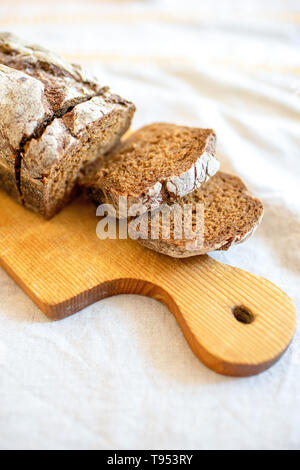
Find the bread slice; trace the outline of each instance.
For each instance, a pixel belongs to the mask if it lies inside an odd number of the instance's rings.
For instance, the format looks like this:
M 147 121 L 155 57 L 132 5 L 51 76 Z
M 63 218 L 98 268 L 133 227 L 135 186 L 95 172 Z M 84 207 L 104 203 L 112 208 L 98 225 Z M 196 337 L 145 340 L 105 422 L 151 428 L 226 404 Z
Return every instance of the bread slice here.
M 148 231 L 140 234 L 144 237 L 148 235 L 148 239 L 139 238 L 138 242 L 155 251 L 177 258 L 184 258 L 207 253 L 216 250 L 228 250 L 231 245 L 239 243 L 247 239 L 254 231 L 262 219 L 263 213 L 263 206 L 260 200 L 251 195 L 239 177 L 220 172 L 215 175 L 199 189 L 178 201 L 182 209 L 185 204 L 193 204 L 193 216 L 197 203 L 203 205 L 204 222 L 203 229 L 203 236 L 198 239 L 194 235 L 194 240 L 174 239 L 174 224 L 171 219 L 170 239 L 164 239 L 163 235 L 162 218 L 150 213 L 143 216 L 148 218 Z M 159 224 L 159 239 L 151 239 L 150 223 Z M 193 219 L 193 230 L 195 230 L 195 223 Z
M 9 33 L 0 33 L 0 187 L 26 206 L 47 218 L 51 217 L 69 201 L 72 196 L 78 178 L 84 166 L 101 159 L 102 155 L 119 143 L 120 138 L 129 127 L 135 108 L 133 104 L 111 93 L 107 87 L 103 87 L 96 79 L 78 65 L 70 64 L 58 55 L 39 46 L 31 44 Z
M 126 197 L 128 208 L 135 204 L 139 204 L 143 212 L 147 211 L 151 207 L 159 207 L 161 203 L 185 196 L 193 191 L 218 171 L 219 163 L 215 156 L 215 147 L 216 137 L 214 131 L 210 129 L 201 129 L 162 123 L 155 123 L 141 128 L 128 138 L 113 152 L 108 155 L 103 166 L 83 180 L 83 185 L 88 188 L 88 193 L 92 200 L 100 204 L 104 200 L 112 205 L 117 209 L 119 218 L 127 217 L 127 213 L 123 213 L 118 204 L 120 196 Z

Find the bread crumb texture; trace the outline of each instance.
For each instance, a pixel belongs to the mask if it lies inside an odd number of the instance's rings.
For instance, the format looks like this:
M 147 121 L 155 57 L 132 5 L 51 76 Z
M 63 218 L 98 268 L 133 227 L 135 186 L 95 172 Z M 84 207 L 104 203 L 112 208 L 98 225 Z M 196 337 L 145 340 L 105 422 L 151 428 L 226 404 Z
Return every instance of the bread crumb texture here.
M 134 203 L 143 203 L 147 209 L 154 203 L 159 204 L 163 201 L 169 201 L 173 198 L 181 197 L 193 191 L 211 176 L 216 173 L 219 167 L 219 163 L 215 156 L 215 147 L 216 137 L 214 131 L 210 129 L 201 129 L 162 123 L 155 123 L 141 128 L 117 147 L 112 153 L 108 154 L 103 166 L 90 176 L 84 184 L 91 189 L 91 198 L 101 203 L 101 191 L 105 195 L 105 199 L 117 206 L 117 197 L 122 196 L 128 197 L 129 206 Z
M 139 240 L 141 243 L 150 248 L 165 254 L 176 257 L 186 257 L 209 252 L 216 250 L 226 250 L 233 244 L 242 242 L 251 235 L 261 220 L 263 213 L 263 206 L 260 200 L 252 196 L 248 191 L 241 179 L 236 176 L 219 172 L 201 187 L 189 195 L 181 199 L 179 202 L 182 208 L 186 204 L 191 204 L 193 207 L 193 230 L 195 230 L 195 224 L 196 204 L 202 204 L 204 213 L 204 236 L 200 243 L 191 247 L 190 240 L 182 239 L 174 239 L 174 224 L 171 217 L 171 234 L 170 239 L 164 239 L 161 223 L 162 217 L 156 219 L 153 214 L 152 220 L 157 220 L 160 225 L 159 230 L 159 240 Z M 148 236 L 150 237 L 150 222 L 148 225 L 149 229 Z M 150 212 L 148 216 L 150 219 Z

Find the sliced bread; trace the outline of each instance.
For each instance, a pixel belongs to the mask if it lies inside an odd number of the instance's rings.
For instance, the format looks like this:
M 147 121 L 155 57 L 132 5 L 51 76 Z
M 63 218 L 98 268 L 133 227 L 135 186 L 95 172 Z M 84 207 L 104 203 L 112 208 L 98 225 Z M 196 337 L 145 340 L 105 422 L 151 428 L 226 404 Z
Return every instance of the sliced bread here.
M 164 202 L 168 202 L 191 193 L 218 171 L 219 163 L 215 156 L 215 147 L 216 137 L 213 130 L 187 127 L 163 123 L 155 123 L 141 128 L 124 141 L 112 152 L 108 154 L 103 166 L 90 174 L 83 181 L 83 186 L 88 187 L 88 193 L 93 201 L 99 204 L 105 201 L 112 204 L 118 211 L 119 219 L 127 216 L 118 205 L 119 197 L 126 197 L 128 209 L 134 204 L 139 204 L 145 212 L 152 206 L 158 207 Z
M 227 250 L 231 245 L 239 243 L 247 239 L 255 230 L 263 216 L 263 206 L 260 200 L 251 195 L 239 177 L 219 172 L 197 190 L 178 201 L 182 208 L 187 204 L 193 204 L 193 217 L 197 203 L 203 205 L 203 215 L 202 236 L 198 240 L 195 233 L 194 239 L 174 239 L 174 222 L 171 218 L 170 238 L 165 240 L 163 236 L 162 217 L 155 217 L 155 212 L 146 214 L 142 217 L 148 217 L 148 227 L 144 226 L 148 233 L 141 233 L 141 237 L 138 242 L 155 251 L 177 258 L 182 258 L 200 255 L 216 250 Z M 151 224 L 159 224 L 158 231 L 158 239 L 151 239 Z

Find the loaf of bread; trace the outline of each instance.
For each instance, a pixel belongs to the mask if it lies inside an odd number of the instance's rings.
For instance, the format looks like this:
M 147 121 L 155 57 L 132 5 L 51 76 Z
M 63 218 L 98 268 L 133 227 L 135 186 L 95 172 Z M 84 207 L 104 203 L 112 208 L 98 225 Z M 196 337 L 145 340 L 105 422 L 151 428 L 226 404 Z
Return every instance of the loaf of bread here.
M 216 173 L 219 167 L 219 163 L 215 156 L 215 147 L 216 137 L 213 130 L 179 126 L 173 124 L 155 123 L 141 128 L 124 141 L 112 152 L 108 154 L 104 164 L 97 170 L 93 172 L 83 181 L 83 185 L 88 188 L 88 192 L 92 200 L 100 204 L 104 200 L 115 207 L 120 218 L 127 217 L 127 213 L 122 213 L 122 208 L 118 204 L 120 196 L 127 198 L 128 209 L 134 204 L 139 204 L 142 211 L 146 211 L 151 207 L 157 207 L 164 202 L 168 202 L 191 193 L 210 177 Z
M 260 200 L 251 195 L 239 177 L 219 172 L 194 192 L 182 198 L 179 202 L 181 208 L 188 204 L 192 205 L 195 214 L 195 204 L 203 205 L 203 223 L 201 227 L 201 237 L 197 238 L 195 227 L 195 216 L 193 220 L 193 226 L 194 238 L 184 239 L 186 238 L 177 239 L 174 235 L 174 221 L 171 217 L 170 237 L 164 239 L 161 215 L 157 218 L 155 213 L 148 213 L 143 216 L 148 218 L 148 224 L 139 223 L 147 232 L 143 233 L 143 228 L 138 242 L 150 249 L 177 258 L 184 258 L 204 254 L 217 250 L 228 250 L 231 245 L 240 243 L 248 238 L 254 231 L 262 219 L 263 213 L 263 206 Z M 154 234 L 156 231 L 155 224 L 158 224 L 157 231 L 158 239 L 151 238 L 151 226 Z
M 0 115 L 0 186 L 30 209 L 40 213 L 46 218 L 50 218 L 57 212 L 71 199 L 79 177 L 86 166 L 102 158 L 105 153 L 117 144 L 130 125 L 135 109 L 133 104 L 111 93 L 107 87 L 102 87 L 96 79 L 76 65 L 71 65 L 57 55 L 38 46 L 31 45 L 8 33 L 1 33 L 0 38 L 0 96 L 1 100 Z

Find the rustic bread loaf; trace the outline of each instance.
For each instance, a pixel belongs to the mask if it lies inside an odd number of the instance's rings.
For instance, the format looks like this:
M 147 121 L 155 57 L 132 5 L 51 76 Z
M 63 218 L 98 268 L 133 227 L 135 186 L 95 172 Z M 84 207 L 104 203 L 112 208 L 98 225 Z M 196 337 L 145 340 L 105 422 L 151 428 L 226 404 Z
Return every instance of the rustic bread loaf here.
M 263 207 L 261 202 L 250 194 L 241 179 L 236 176 L 219 172 L 197 190 L 178 201 L 183 209 L 185 204 L 192 204 L 194 214 L 196 204 L 203 204 L 203 228 L 202 237 L 191 239 L 174 239 L 174 221 L 171 217 L 170 238 L 164 240 L 162 222 L 162 218 L 150 213 L 143 215 L 148 218 L 148 228 L 144 225 L 144 234 L 142 229 L 140 235 L 149 239 L 138 239 L 139 243 L 155 251 L 177 258 L 183 258 L 207 253 L 216 250 L 226 250 L 232 245 L 242 242 L 252 234 L 263 217 Z M 154 230 L 158 223 L 158 239 L 151 239 L 151 223 Z M 193 217 L 193 230 L 195 230 L 195 221 Z
M 135 108 L 133 104 L 109 92 L 108 87 L 103 87 L 91 76 L 76 65 L 71 65 L 55 54 L 38 46 L 33 46 L 8 33 L 0 33 L 0 91 L 1 97 L 0 120 L 0 186 L 29 208 L 40 213 L 47 218 L 51 217 L 68 202 L 71 197 L 81 170 L 88 164 L 100 158 L 106 152 L 118 143 L 121 136 L 129 127 Z
M 62 208 L 71 198 L 82 169 L 92 161 L 99 160 L 99 156 L 109 150 L 114 143 L 119 141 L 120 137 L 128 129 L 134 110 L 134 106 L 117 96 L 108 93 L 98 96 L 76 106 L 69 112 L 60 118 L 55 118 L 46 128 L 41 136 L 37 138 L 33 138 L 25 145 L 22 159 L 20 188 L 25 206 L 40 213 L 46 218 L 50 218 Z
M 163 202 L 185 196 L 197 188 L 218 170 L 219 163 L 215 156 L 215 144 L 216 138 L 213 130 L 193 128 L 162 123 L 155 123 L 141 128 L 122 143 L 111 153 L 106 157 L 104 165 L 86 178 L 83 183 L 93 201 L 100 203 L 104 200 L 114 205 L 120 218 L 127 216 L 118 205 L 119 197 L 122 196 L 127 198 L 128 209 L 134 204 L 139 204 L 145 211 L 152 206 L 158 207 Z

